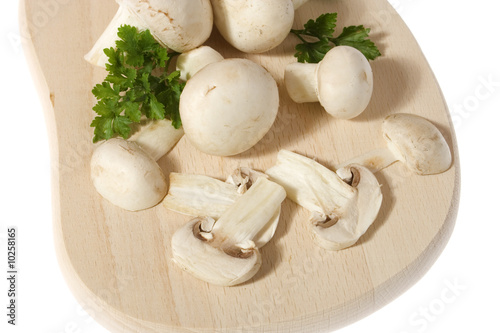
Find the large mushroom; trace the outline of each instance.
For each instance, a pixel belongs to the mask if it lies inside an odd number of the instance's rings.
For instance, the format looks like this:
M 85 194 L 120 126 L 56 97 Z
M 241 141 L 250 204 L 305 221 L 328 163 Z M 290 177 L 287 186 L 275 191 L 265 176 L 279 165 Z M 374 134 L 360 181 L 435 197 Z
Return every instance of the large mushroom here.
M 249 149 L 262 139 L 272 126 L 278 113 L 279 103 L 279 96 L 277 84 L 269 72 L 256 63 L 246 59 L 227 59 L 217 61 L 218 57 L 206 46 L 192 51 L 181 60 L 181 76 L 190 77 L 181 95 L 179 109 L 186 137 L 197 149 L 210 155 L 229 156 L 241 153 Z M 203 58 L 209 52 L 210 63 L 204 67 L 195 59 Z M 191 71 L 190 67 L 196 67 L 195 74 Z
M 265 52 L 281 44 L 288 35 L 292 27 L 294 18 L 294 10 L 307 1 L 303 0 L 230 0 L 212 0 L 212 4 L 214 13 L 214 22 L 219 31 L 226 41 L 239 50 L 246 53 L 260 53 Z
M 159 120 L 150 122 L 142 128 L 129 141 L 119 138 L 114 138 L 104 142 L 97 147 L 92 156 L 90 165 L 91 171 L 91 178 L 98 193 L 113 204 L 129 211 L 137 211 L 152 207 L 159 203 L 166 195 L 168 188 L 167 179 L 156 161 L 170 150 L 183 135 L 183 131 L 174 129 L 169 120 Z
M 90 63 L 104 68 L 108 59 L 102 50 L 115 46 L 118 28 L 123 25 L 136 26 L 140 31 L 149 29 L 151 33 L 160 44 L 177 52 L 186 52 L 199 46 L 205 42 L 211 34 L 213 23 L 213 15 L 210 0 L 173 0 L 169 1 L 155 0 L 142 1 L 138 0 L 116 0 L 120 6 L 115 16 L 89 53 L 84 57 Z
M 348 46 L 337 46 L 330 50 L 319 64 L 309 63 L 290 63 L 285 70 L 285 82 L 288 93 L 294 102 L 298 103 L 319 102 L 328 113 L 336 118 L 349 119 L 356 117 L 364 111 L 370 102 L 373 90 L 373 75 L 371 67 L 365 56 L 355 48 Z
M 382 133 L 388 147 L 375 150 L 349 160 L 337 166 L 337 168 L 341 168 L 346 165 L 354 163 L 363 165 L 368 168 L 374 173 L 392 164 L 397 161 L 403 162 L 407 168 L 416 174 L 422 175 L 439 174 L 449 169 L 452 162 L 451 151 L 441 132 L 429 121 L 422 117 L 412 114 L 399 113 L 387 116 L 382 123 Z
M 264 177 L 259 177 L 254 185 L 221 215 L 219 219 L 215 220 L 209 217 L 199 217 L 192 220 L 175 232 L 171 241 L 174 262 L 182 268 L 196 277 L 209 283 L 222 286 L 230 286 L 242 283 L 254 276 L 261 266 L 262 260 L 256 241 L 261 233 L 269 227 L 269 223 L 274 223 L 274 217 L 286 195 L 282 187 Z
M 349 175 L 349 180 L 343 179 L 339 174 L 332 171 L 315 161 L 311 159 L 289 151 L 281 150 L 278 154 L 276 165 L 266 171 L 272 180 L 284 187 L 290 199 L 311 212 L 309 221 L 314 239 L 319 246 L 328 250 L 340 250 L 352 246 L 367 230 L 377 217 L 382 201 L 382 196 L 379 183 L 373 174 L 367 169 L 360 165 L 352 164 L 343 168 L 339 173 Z

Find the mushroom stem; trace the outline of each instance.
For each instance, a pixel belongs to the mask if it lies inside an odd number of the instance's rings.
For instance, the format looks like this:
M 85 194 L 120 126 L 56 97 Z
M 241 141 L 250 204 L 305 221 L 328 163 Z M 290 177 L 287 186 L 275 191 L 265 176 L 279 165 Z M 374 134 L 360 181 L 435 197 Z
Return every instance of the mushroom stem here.
M 381 149 L 376 149 L 355 157 L 336 166 L 335 169 L 338 170 L 343 168 L 351 164 L 356 164 L 361 165 L 368 169 L 373 173 L 377 172 L 385 168 L 398 161 L 400 159 L 388 148 L 379 148 Z
M 136 15 L 136 13 L 127 6 L 122 4 L 119 8 L 116 14 L 103 33 L 94 45 L 92 49 L 84 56 L 85 60 L 94 65 L 105 68 L 108 58 L 104 53 L 103 50 L 107 48 L 114 48 L 116 40 L 118 39 L 117 33 L 120 26 L 125 25 L 129 25 L 137 27 L 140 30 L 144 30 L 148 28 L 143 21 Z
M 254 242 L 256 238 L 269 223 L 273 221 L 282 202 L 286 197 L 286 192 L 281 186 L 260 176 L 255 184 L 239 199 L 218 219 L 213 228 L 212 233 L 217 237 L 223 240 L 222 247 L 229 246 L 229 247 L 242 245 L 244 247 L 249 241 Z
M 209 64 L 220 61 L 224 59 L 222 55 L 218 52 L 212 48 L 207 46 L 202 46 L 200 47 L 185 53 L 181 54 L 177 59 L 176 66 L 180 73 L 180 79 L 186 81 L 188 80 L 199 71 Z
M 135 142 L 145 151 L 150 155 L 153 160 L 157 161 L 164 155 L 169 152 L 182 137 L 184 133 L 183 128 L 175 129 L 172 125 L 171 120 L 165 119 L 159 120 L 148 121 L 129 139 Z
M 293 6 L 294 6 L 294 10 L 296 10 L 301 7 L 301 6 L 309 1 L 310 0 L 292 0 Z
M 290 96 L 295 103 L 301 103 L 318 102 L 319 100 L 317 95 L 318 87 L 318 82 L 316 78 L 316 73 L 318 69 L 318 64 L 308 63 L 297 63 L 299 62 L 287 65 L 285 71 L 285 78 L 286 88 Z

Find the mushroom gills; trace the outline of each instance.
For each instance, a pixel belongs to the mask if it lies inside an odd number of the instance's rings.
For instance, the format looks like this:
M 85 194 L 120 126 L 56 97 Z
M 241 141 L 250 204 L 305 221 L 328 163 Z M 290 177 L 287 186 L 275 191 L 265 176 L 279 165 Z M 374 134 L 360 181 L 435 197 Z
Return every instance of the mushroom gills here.
M 265 172 L 271 179 L 284 187 L 290 199 L 311 212 L 309 223 L 312 229 L 313 238 L 319 246 L 328 250 L 340 250 L 354 245 L 375 220 L 381 206 L 382 196 L 379 183 L 373 174 L 367 169 L 358 165 L 350 165 L 340 172 L 351 177 L 349 182 L 344 181 L 339 175 L 313 160 L 290 151 L 282 150 L 278 154 L 277 164 Z
M 255 184 L 221 215 L 218 221 L 208 217 L 197 217 L 176 231 L 172 238 L 172 250 L 174 262 L 197 278 L 216 285 L 227 286 L 235 285 L 246 281 L 252 277 L 260 268 L 262 261 L 259 249 L 255 242 L 261 232 L 275 216 L 286 194 L 283 188 L 277 184 L 261 176 Z

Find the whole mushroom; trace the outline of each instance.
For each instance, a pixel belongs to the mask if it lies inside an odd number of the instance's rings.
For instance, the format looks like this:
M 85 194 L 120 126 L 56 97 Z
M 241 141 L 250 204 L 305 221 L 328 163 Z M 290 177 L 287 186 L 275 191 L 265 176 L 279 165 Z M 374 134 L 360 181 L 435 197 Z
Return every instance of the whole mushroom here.
M 368 168 L 374 173 L 392 164 L 397 161 L 403 162 L 407 168 L 416 174 L 421 175 L 439 174 L 449 169 L 452 163 L 452 158 L 450 149 L 441 132 L 430 122 L 424 118 L 413 114 L 398 113 L 387 116 L 382 124 L 382 133 L 388 147 L 375 150 L 349 160 L 336 167 L 341 168 L 346 165 L 354 163 L 360 164 Z
M 180 99 L 180 113 L 186 137 L 197 149 L 210 155 L 225 156 L 232 156 L 248 150 L 264 137 L 274 123 L 279 107 L 279 96 L 277 84 L 271 75 L 261 66 L 247 59 L 226 59 L 210 63 L 194 74 L 185 74 L 191 77 L 187 82 Z M 193 56 L 188 62 L 196 63 Z M 189 71 L 189 67 L 183 69 Z
M 128 141 L 120 138 L 114 138 L 104 142 L 97 147 L 92 156 L 90 164 L 92 182 L 98 193 L 113 204 L 129 211 L 137 211 L 152 207 L 159 203 L 166 195 L 168 188 L 167 179 L 156 161 L 170 150 L 183 135 L 183 131 L 174 129 L 168 119 L 150 122 Z
M 260 53 L 265 52 L 281 44 L 288 35 L 292 27 L 296 8 L 306 2 L 305 0 L 223 0 L 212 0 L 214 15 L 214 22 L 219 31 L 226 41 L 239 50 L 246 53 Z
M 364 111 L 370 102 L 373 90 L 373 75 L 371 67 L 365 56 L 355 48 L 348 46 L 337 46 L 330 50 L 319 64 L 307 63 L 293 63 L 286 66 L 285 73 L 285 84 L 290 97 L 295 103 L 319 102 L 328 113 L 336 118 L 349 119 L 356 117 Z
M 84 57 L 87 61 L 96 66 L 104 67 L 108 59 L 102 50 L 115 46 L 118 28 L 123 25 L 136 26 L 140 31 L 149 29 L 151 33 L 160 44 L 177 52 L 186 52 L 199 46 L 205 42 L 211 34 L 213 23 L 213 14 L 210 0 L 172 0 L 168 1 L 156 0 L 143 1 L 139 0 L 116 0 L 120 6 L 115 16 L 89 53 Z

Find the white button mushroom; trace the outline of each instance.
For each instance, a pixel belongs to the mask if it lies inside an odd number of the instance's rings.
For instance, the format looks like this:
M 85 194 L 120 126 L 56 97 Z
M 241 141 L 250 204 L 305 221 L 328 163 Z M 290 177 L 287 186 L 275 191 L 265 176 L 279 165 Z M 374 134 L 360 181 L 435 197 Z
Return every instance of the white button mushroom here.
M 339 174 L 308 158 L 286 150 L 278 152 L 277 164 L 266 171 L 270 178 L 285 188 L 288 198 L 310 211 L 311 215 L 309 220 L 314 239 L 319 246 L 328 250 L 340 250 L 354 245 L 375 220 L 380 208 L 382 200 L 382 195 L 378 181 L 370 171 L 362 166 L 353 164 L 344 168 L 340 173 L 349 175 L 349 184 Z
M 242 283 L 254 276 L 261 266 L 262 261 L 260 252 L 255 240 L 261 232 L 273 218 L 286 196 L 284 189 L 277 184 L 268 180 L 264 177 L 260 177 L 254 185 L 244 194 L 216 221 L 212 218 L 202 217 L 194 219 L 176 231 L 172 238 L 172 249 L 174 262 L 182 268 L 196 277 L 212 284 L 224 286 L 230 286 Z
M 95 65 L 105 67 L 107 59 L 102 50 L 115 46 L 118 28 L 122 25 L 129 25 L 134 26 L 141 30 L 149 29 L 151 33 L 160 44 L 178 52 L 184 52 L 196 48 L 205 42 L 211 34 L 213 23 L 213 15 L 210 0 L 176 0 L 172 1 L 152 0 L 145 1 L 137 0 L 116 0 L 120 6 L 117 13 L 102 35 L 89 53 L 85 56 L 86 60 Z
M 249 149 L 262 139 L 272 126 L 277 115 L 279 104 L 279 94 L 276 82 L 270 74 L 258 64 L 246 59 L 227 59 L 207 65 L 188 80 L 180 98 L 180 114 L 187 139 L 199 150 L 208 154 L 222 156 L 236 155 Z
M 367 59 L 360 51 L 348 46 L 337 46 L 330 50 L 319 64 L 299 63 L 288 64 L 285 70 L 285 82 L 288 93 L 295 103 L 319 102 L 329 114 L 337 118 L 346 119 L 354 118 L 363 112 L 369 104 L 373 90 L 373 75 L 371 67 Z
M 126 210 L 135 211 L 146 209 L 155 206 L 165 197 L 168 188 L 166 178 L 156 160 L 168 152 L 183 135 L 183 131 L 174 129 L 169 120 L 152 121 L 142 128 L 132 139 L 135 141 L 127 141 L 120 138 L 113 138 L 99 145 L 95 150 L 92 156 L 90 165 L 91 171 L 91 178 L 98 193 L 113 204 Z
M 265 52 L 279 45 L 288 35 L 293 25 L 295 5 L 298 7 L 304 3 L 304 0 L 271 0 L 212 0 L 214 15 L 214 22 L 219 31 L 226 41 L 239 50 L 246 53 L 260 53 Z
M 382 128 L 383 136 L 387 143 L 387 147 L 366 153 L 358 157 L 352 159 L 338 166 L 339 169 L 348 164 L 355 163 L 363 165 L 375 172 L 388 166 L 397 161 L 401 161 L 413 172 L 420 175 L 439 174 L 449 169 L 452 163 L 452 158 L 450 149 L 446 141 L 441 133 L 431 122 L 417 115 L 400 113 L 390 115 L 383 120 Z

